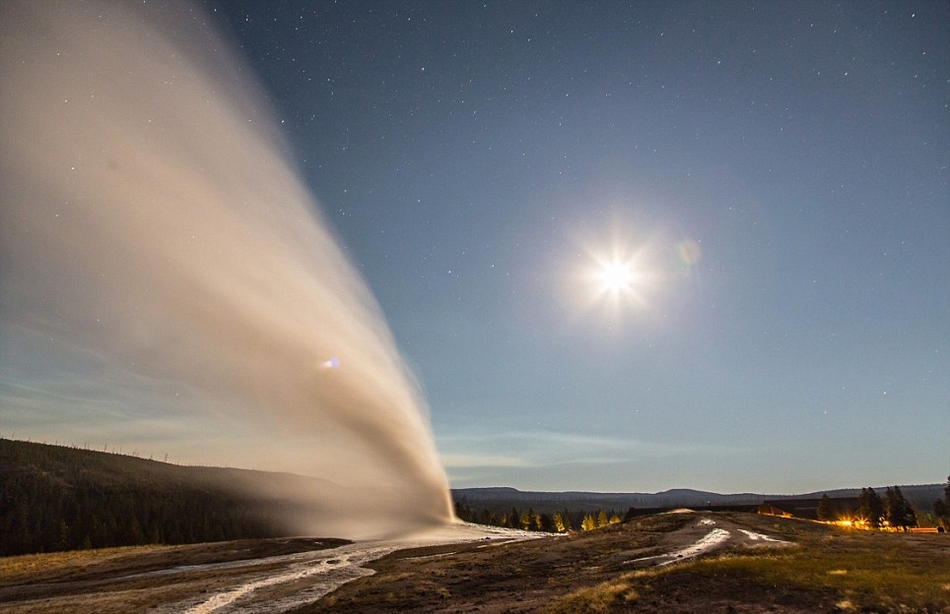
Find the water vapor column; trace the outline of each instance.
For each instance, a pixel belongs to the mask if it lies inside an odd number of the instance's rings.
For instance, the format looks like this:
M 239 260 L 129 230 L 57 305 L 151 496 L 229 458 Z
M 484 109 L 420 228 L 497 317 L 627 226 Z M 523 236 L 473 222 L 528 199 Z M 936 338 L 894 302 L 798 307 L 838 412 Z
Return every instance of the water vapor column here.
M 451 519 L 446 477 L 435 452 L 424 404 L 396 348 L 375 300 L 319 216 L 316 204 L 300 181 L 258 88 L 226 41 L 194 7 L 177 3 L 5 2 L 0 5 L 0 365 L 0 399 L 6 419 L 20 423 L 72 424 L 85 435 L 112 426 L 132 441 L 186 440 L 199 461 L 202 447 L 233 464 L 281 468 L 329 479 L 341 486 L 292 496 L 312 504 L 313 514 L 301 519 L 301 530 L 339 529 L 354 534 L 377 534 Z

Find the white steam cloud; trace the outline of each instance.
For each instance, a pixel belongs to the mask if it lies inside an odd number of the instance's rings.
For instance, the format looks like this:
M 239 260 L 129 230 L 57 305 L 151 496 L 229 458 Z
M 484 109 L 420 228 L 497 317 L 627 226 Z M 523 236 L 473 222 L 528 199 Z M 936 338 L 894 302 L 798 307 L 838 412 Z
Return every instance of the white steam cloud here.
M 333 530 L 355 536 L 383 534 L 451 520 L 446 476 L 437 458 L 421 398 L 394 345 L 376 302 L 318 216 L 316 204 L 296 175 L 260 90 L 203 13 L 181 3 L 7 2 L 0 4 L 0 359 L 0 400 L 4 413 L 24 424 L 33 416 L 56 416 L 82 429 L 82 411 L 95 404 L 118 422 L 184 432 L 200 447 L 199 427 L 209 429 L 208 442 L 241 441 L 233 464 L 260 466 L 270 457 L 293 471 L 334 481 L 344 488 L 299 496 L 330 512 L 301 519 L 300 530 Z

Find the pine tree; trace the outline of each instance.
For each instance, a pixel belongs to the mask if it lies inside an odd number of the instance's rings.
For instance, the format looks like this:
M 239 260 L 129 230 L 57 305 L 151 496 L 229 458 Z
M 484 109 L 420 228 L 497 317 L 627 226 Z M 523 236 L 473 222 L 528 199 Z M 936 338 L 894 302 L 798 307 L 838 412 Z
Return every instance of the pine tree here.
M 933 503 L 933 513 L 937 520 L 942 526 L 945 531 L 950 531 L 950 475 L 947 479 L 947 484 L 944 489 L 944 499 L 936 499 Z
M 944 495 L 943 499 L 938 499 L 933 502 L 933 512 L 939 522 L 943 527 L 945 531 L 950 531 L 950 476 L 948 476 L 946 485 L 944 489 Z
M 522 529 L 521 516 L 516 508 L 512 508 L 512 509 L 508 517 L 508 527 L 515 529 Z
M 899 486 L 887 487 L 885 498 L 886 505 L 885 514 L 888 524 L 892 527 L 897 528 L 906 529 L 917 524 L 915 512 L 903 495 Z
M 565 509 L 561 514 L 561 519 L 563 523 L 565 533 L 566 532 L 570 532 L 574 530 L 574 526 L 571 519 L 570 514 Z
M 528 530 L 537 531 L 541 531 L 541 520 L 539 515 L 533 509 L 533 507 L 529 507 L 526 520 L 525 525 Z
M 858 501 L 857 513 L 859 517 L 863 518 L 871 527 L 878 528 L 883 517 L 884 509 L 883 504 L 880 498 L 871 487 L 863 489 Z
M 833 503 L 827 494 L 823 494 L 819 502 L 817 509 L 817 516 L 819 520 L 826 521 L 831 521 L 837 519 L 837 511 Z
M 592 514 L 585 514 L 582 521 L 581 526 L 581 531 L 588 531 L 592 530 L 596 528 L 596 521 Z

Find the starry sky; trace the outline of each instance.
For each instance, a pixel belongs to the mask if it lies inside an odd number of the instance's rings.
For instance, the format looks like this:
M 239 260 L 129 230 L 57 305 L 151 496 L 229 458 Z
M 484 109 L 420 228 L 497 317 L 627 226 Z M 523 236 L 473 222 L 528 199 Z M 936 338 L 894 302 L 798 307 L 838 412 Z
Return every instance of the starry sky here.
M 370 288 L 426 398 L 436 445 L 453 487 L 511 486 L 527 490 L 654 491 L 682 487 L 728 492 L 796 493 L 830 488 L 942 482 L 950 469 L 950 3 L 938 2 L 271 2 L 205 0 L 210 20 L 234 41 L 264 91 L 302 179 L 322 206 L 321 212 Z M 616 289 L 604 288 L 601 272 L 611 262 L 629 274 Z
M 839 486 L 943 481 L 950 460 L 950 4 L 929 2 L 223 2 L 208 5 L 236 40 L 264 86 L 305 178 L 378 301 L 429 402 L 435 439 L 454 487 L 502 485 L 545 490 L 654 490 L 682 486 L 728 491 L 797 492 Z M 604 262 L 625 263 L 634 273 L 627 289 L 604 293 L 595 276 Z

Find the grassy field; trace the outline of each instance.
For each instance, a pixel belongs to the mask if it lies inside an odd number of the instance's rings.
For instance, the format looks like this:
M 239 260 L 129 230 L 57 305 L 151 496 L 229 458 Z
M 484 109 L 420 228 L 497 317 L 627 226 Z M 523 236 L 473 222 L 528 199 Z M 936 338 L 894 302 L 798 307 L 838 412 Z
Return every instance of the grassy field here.
M 762 550 L 747 552 L 728 551 L 715 556 L 680 565 L 632 572 L 558 598 L 547 611 L 558 614 L 638 610 L 637 605 L 652 606 L 677 602 L 722 605 L 727 612 L 731 603 L 735 612 L 739 604 L 752 607 L 760 594 L 770 607 L 794 607 L 833 601 L 833 612 L 950 612 L 950 541 L 944 536 L 924 535 L 851 533 L 800 539 L 798 547 L 774 551 Z M 781 593 L 781 599 L 774 599 L 775 593 Z

